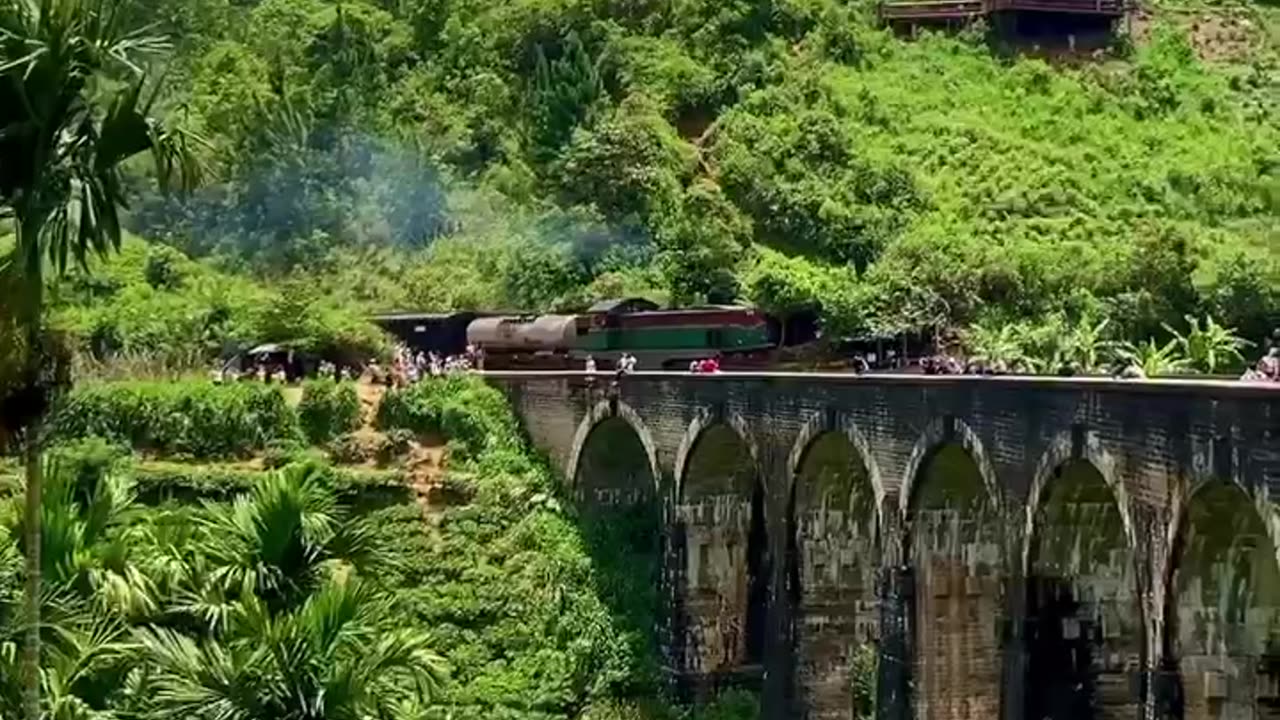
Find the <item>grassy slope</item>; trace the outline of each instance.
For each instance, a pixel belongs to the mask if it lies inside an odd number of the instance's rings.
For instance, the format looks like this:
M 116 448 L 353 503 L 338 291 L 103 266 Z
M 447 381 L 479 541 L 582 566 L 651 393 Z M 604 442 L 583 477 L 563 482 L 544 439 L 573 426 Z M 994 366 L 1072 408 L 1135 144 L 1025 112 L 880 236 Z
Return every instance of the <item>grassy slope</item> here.
M 1280 278 L 1280 154 L 1280 64 L 1276 60 L 1280 7 L 1257 5 L 1175 7 L 1157 6 L 1134 22 L 1135 49 L 1126 55 L 1101 53 L 1049 62 L 1028 56 L 1001 57 L 971 38 L 927 34 L 913 40 L 868 36 L 857 65 L 821 63 L 797 71 L 818 78 L 831 100 L 775 102 L 784 96 L 777 85 L 727 111 L 726 134 L 733 136 L 735 115 L 763 116 L 776 127 L 814 109 L 833 108 L 855 157 L 910 171 L 927 201 L 871 268 L 870 278 L 909 278 L 912 285 L 930 287 L 946 298 L 956 319 L 971 320 L 986 310 L 1033 317 L 1065 307 L 1082 308 L 1071 298 L 1082 290 L 1103 299 L 1149 280 L 1141 269 L 1143 248 L 1173 236 L 1189 240 L 1196 265 L 1191 272 L 1207 310 L 1235 324 L 1252 324 L 1231 307 L 1213 304 L 1222 268 L 1242 257 L 1264 277 Z M 1190 37 L 1192 54 L 1174 37 L 1174 28 Z

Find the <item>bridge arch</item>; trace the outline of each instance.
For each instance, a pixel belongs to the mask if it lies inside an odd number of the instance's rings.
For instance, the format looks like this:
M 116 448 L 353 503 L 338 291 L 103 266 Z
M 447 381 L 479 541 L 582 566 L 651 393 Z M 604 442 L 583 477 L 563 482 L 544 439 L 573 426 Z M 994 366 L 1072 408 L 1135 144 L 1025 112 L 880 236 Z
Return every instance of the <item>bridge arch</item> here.
M 880 546 L 884 492 L 877 466 L 865 437 L 852 421 L 841 422 L 831 413 L 814 414 L 802 427 L 788 458 L 787 546 L 786 551 L 787 588 L 793 613 L 794 644 L 797 657 L 796 695 L 803 707 L 802 715 L 813 720 L 844 720 L 852 707 L 858 716 L 871 712 L 874 700 L 867 691 L 875 685 L 850 682 L 855 675 L 868 673 L 878 638 L 879 611 L 875 585 L 881 560 Z
M 909 461 L 899 502 L 903 520 L 903 559 L 910 566 L 912 594 L 912 707 L 914 717 L 965 720 L 999 717 L 1002 698 L 1001 630 L 1004 620 L 1004 558 L 1006 551 L 1002 498 L 989 457 L 976 433 L 959 418 L 942 418 L 930 424 L 917 443 Z
M 1149 648 L 1135 557 L 1137 542 L 1125 484 L 1117 480 L 1116 460 L 1092 434 L 1073 432 L 1055 436 L 1038 464 L 1028 497 L 1022 555 L 1026 615 L 1025 648 L 1027 655 L 1025 716 L 1055 720 L 1085 720 L 1089 718 L 1137 716 L 1142 699 L 1134 690 L 1133 678 L 1145 667 Z
M 989 503 L 996 507 L 1001 507 L 1003 496 L 995 470 L 980 438 L 968 424 L 958 417 L 936 418 L 927 425 L 914 445 L 899 485 L 899 513 L 904 521 L 909 520 L 909 512 L 921 478 L 922 472 L 939 451 L 949 446 L 953 446 L 963 450 L 975 464 Z
M 1024 541 L 1022 549 L 1021 567 L 1025 576 L 1028 572 L 1031 556 L 1036 513 L 1050 487 L 1061 478 L 1061 469 L 1072 462 L 1086 463 L 1094 468 L 1113 495 L 1119 510 L 1126 541 L 1130 548 L 1136 547 L 1137 539 L 1128 491 L 1123 481 L 1118 458 L 1106 448 L 1095 433 L 1086 432 L 1078 440 L 1069 432 L 1063 432 L 1053 437 L 1048 447 L 1041 456 L 1032 479 L 1026 505 Z
M 757 446 L 744 418 L 736 413 L 722 414 L 703 407 L 694 415 L 682 439 L 676 460 L 672 540 L 675 570 L 673 609 L 677 647 L 672 652 L 687 682 L 705 690 L 718 684 L 721 678 L 762 662 L 770 572 L 765 506 L 765 486 Z
M 1176 504 L 1164 577 L 1160 667 L 1179 681 L 1170 698 L 1173 714 L 1188 720 L 1211 717 L 1270 718 L 1280 710 L 1280 563 L 1277 559 L 1277 514 L 1263 492 L 1253 493 L 1231 479 L 1202 476 Z
M 750 461 L 760 474 L 759 456 L 759 447 L 745 417 L 738 412 L 718 413 L 709 407 L 699 407 L 681 437 L 675 458 L 674 479 L 675 486 L 674 493 L 677 498 L 681 497 L 686 481 L 689 462 L 696 445 L 702 438 L 705 431 L 716 425 L 726 425 L 736 433 L 749 453 Z
M 597 594 L 613 614 L 614 621 L 647 647 L 651 657 L 660 657 L 659 627 L 665 601 L 662 578 L 667 546 L 664 532 L 662 487 L 652 435 L 633 409 L 622 402 L 605 402 L 596 403 L 579 425 L 573 443 L 567 483 L 578 511 L 575 518 L 585 549 L 591 556 Z
M 589 438 L 599 425 L 607 420 L 614 419 L 620 420 L 630 426 L 643 448 L 654 483 L 654 492 L 660 495 L 662 474 L 658 461 L 657 446 L 652 433 L 637 412 L 625 402 L 619 401 L 602 400 L 594 405 L 578 425 L 572 443 L 565 478 L 571 488 L 577 484 L 584 454 Z
M 835 433 L 843 436 L 855 451 L 867 474 L 867 478 L 874 492 L 877 533 L 884 526 L 883 516 L 886 493 L 880 471 L 869 442 L 858 424 L 850 419 L 844 418 L 833 419 L 825 413 L 815 413 L 809 417 L 801 428 L 789 453 L 787 466 L 788 472 L 789 493 L 794 492 L 794 484 L 801 470 L 801 466 L 813 444 L 820 436 L 830 433 Z

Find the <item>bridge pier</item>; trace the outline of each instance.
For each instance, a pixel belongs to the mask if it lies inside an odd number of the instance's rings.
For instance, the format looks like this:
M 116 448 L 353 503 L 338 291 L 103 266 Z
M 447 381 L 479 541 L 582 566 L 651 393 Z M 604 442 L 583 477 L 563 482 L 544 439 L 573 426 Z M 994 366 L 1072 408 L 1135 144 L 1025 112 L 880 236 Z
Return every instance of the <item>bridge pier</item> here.
M 574 373 L 490 373 L 491 380 L 508 393 L 532 438 L 566 479 L 566 492 L 583 503 L 631 505 L 644 496 L 627 490 L 636 483 L 650 484 L 664 549 L 653 575 L 666 623 L 653 629 L 676 685 L 704 696 L 727 682 L 760 689 L 764 718 L 855 719 L 871 711 L 884 720 L 1043 720 L 1180 718 L 1187 720 L 1280 718 L 1280 516 L 1272 499 L 1280 488 L 1280 392 L 1238 383 L 1073 379 L 741 374 L 706 376 L 640 373 L 615 382 Z M 875 668 L 862 662 L 860 647 L 877 647 Z M 874 703 L 863 702 L 867 677 L 875 677 Z

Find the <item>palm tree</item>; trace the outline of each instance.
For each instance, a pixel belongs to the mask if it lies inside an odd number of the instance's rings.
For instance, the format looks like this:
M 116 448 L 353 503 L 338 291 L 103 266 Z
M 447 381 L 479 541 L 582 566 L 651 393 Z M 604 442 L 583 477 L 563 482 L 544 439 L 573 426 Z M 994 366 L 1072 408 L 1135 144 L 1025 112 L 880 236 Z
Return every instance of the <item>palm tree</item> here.
M 0 218 L 12 222 L 15 245 L 0 261 L 0 286 L 6 294 L 0 334 L 12 356 L 0 365 L 0 409 L 7 437 L 20 433 L 26 455 L 27 638 L 25 658 L 25 715 L 32 720 L 39 714 L 39 642 L 41 463 L 41 422 L 55 389 L 67 380 L 66 356 L 42 326 L 47 271 L 64 272 L 70 259 L 84 266 L 91 254 L 104 254 L 120 245 L 120 226 L 117 208 L 124 202 L 121 163 L 146 150 L 155 158 L 163 185 L 172 177 L 189 186 L 201 175 L 191 135 L 167 131 L 149 116 L 155 96 L 144 99 L 145 74 L 137 62 L 140 55 L 165 48 L 162 40 L 121 27 L 121 0 L 7 0 L 0 5 L 0 158 Z
M 137 634 L 156 670 L 148 685 L 145 715 L 157 718 L 185 717 L 195 720 L 316 720 L 335 718 L 410 717 L 436 697 L 447 673 L 444 661 L 430 650 L 427 635 L 414 629 L 388 627 L 392 617 L 389 600 L 355 579 L 331 580 L 296 609 L 274 613 L 251 592 L 238 601 L 226 631 L 211 639 L 199 640 L 170 629 L 152 627 Z
M 88 603 L 67 592 L 49 592 L 44 599 L 45 607 L 55 610 L 44 622 L 45 652 L 42 664 L 41 680 L 43 716 L 55 720 L 78 720 L 91 717 L 97 720 L 106 720 L 116 716 L 109 708 L 117 705 L 122 698 L 125 682 L 140 659 L 141 647 L 128 634 L 125 625 L 120 619 L 97 611 Z M 20 628 L 0 628 L 0 718 L 18 718 L 26 689 L 21 687 L 22 674 L 17 651 Z
M 273 609 L 292 605 L 322 583 L 332 570 L 344 564 L 363 566 L 374 557 L 368 525 L 349 518 L 338 502 L 330 479 L 321 466 L 308 463 L 290 465 L 259 480 L 250 492 L 237 498 L 230 507 L 211 505 L 202 521 L 201 547 L 209 565 L 208 578 L 196 592 L 207 599 L 230 597 L 247 590 L 261 598 Z
M 41 708 L 45 717 L 73 720 L 87 717 L 110 718 L 105 709 L 114 703 L 130 668 L 137 664 L 137 648 L 126 632 L 126 619 L 132 616 L 147 616 L 154 608 L 154 593 L 149 579 L 128 562 L 128 547 L 114 535 L 133 499 L 130 477 L 57 453 L 45 460 L 41 518 L 42 606 Z M 17 654 L 20 628 L 0 614 L 0 718 L 18 718 L 23 692 Z M 7 556 L 18 554 L 19 543 L 8 542 L 8 537 L 22 539 L 25 517 L 8 512 L 0 532 L 0 570 L 14 565 Z M 8 603 L 8 597 L 0 597 L 0 607 Z

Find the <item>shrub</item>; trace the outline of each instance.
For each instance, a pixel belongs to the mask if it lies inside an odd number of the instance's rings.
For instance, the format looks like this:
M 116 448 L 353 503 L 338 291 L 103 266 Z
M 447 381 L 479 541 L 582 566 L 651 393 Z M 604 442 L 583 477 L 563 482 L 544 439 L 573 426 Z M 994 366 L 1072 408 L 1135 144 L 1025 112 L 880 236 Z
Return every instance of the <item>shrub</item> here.
M 373 454 L 367 442 L 355 434 L 347 433 L 334 438 L 328 445 L 329 455 L 333 462 L 345 464 L 359 464 L 367 461 L 372 458 Z
M 442 434 L 465 455 L 478 456 L 487 448 L 520 447 L 519 433 L 514 417 L 501 393 L 475 377 L 456 376 L 423 381 L 407 388 L 389 391 L 382 401 L 378 416 L 378 426 L 384 430 L 405 429 L 421 434 Z
M 268 469 L 277 469 L 304 458 L 304 448 L 296 440 L 277 440 L 271 442 L 264 450 L 262 456 L 263 466 Z
M 879 659 L 877 646 L 865 642 L 857 647 L 850 670 L 855 720 L 869 720 L 875 717 Z
M 177 382 L 128 382 L 89 384 L 78 387 L 55 412 L 52 423 L 54 438 L 65 441 L 94 436 L 138 450 L 170 455 L 186 455 L 197 458 L 246 457 L 273 443 L 295 441 L 301 438 L 297 415 L 288 405 L 279 388 L 251 383 L 222 385 L 200 381 Z
M 330 379 L 316 379 L 304 382 L 302 399 L 298 407 L 298 413 L 303 431 L 310 442 L 317 445 L 323 444 L 338 436 L 359 429 L 361 408 L 354 383 L 338 383 Z
M 110 470 L 120 467 L 130 455 L 128 448 L 107 441 L 100 437 L 89 437 L 79 439 L 54 447 L 50 453 L 50 459 L 54 465 L 80 482 L 89 481 L 106 474 Z
M 386 465 L 398 458 L 408 453 L 413 437 L 412 431 L 398 428 L 389 431 L 384 435 L 376 451 L 376 459 L 379 465 Z
M 251 489 L 269 470 L 263 471 L 227 466 L 146 461 L 136 463 L 133 470 L 139 500 L 146 504 L 158 504 L 172 500 L 192 501 L 199 500 L 224 500 Z M 381 494 L 403 492 L 403 477 L 399 471 L 344 468 L 332 468 L 325 471 L 331 474 L 333 486 L 339 494 L 361 500 L 367 495 L 374 500 Z M 323 465 L 323 459 L 305 458 L 300 455 L 299 460 Z

